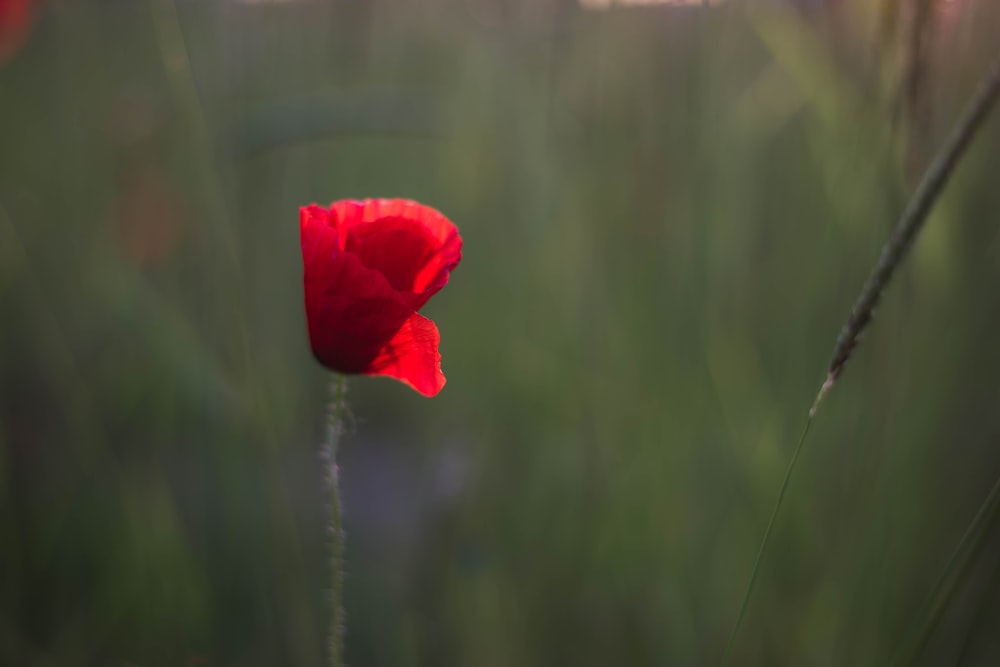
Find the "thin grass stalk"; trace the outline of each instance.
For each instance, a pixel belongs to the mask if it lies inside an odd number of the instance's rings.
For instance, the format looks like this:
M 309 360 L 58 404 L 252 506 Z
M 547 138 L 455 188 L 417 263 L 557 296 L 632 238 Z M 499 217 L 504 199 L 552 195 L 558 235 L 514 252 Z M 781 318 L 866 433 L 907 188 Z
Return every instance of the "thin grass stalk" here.
M 1000 507 L 1000 478 L 998 478 L 963 534 L 958 544 L 953 551 L 944 569 L 921 608 L 918 629 L 907 635 L 896 650 L 889 664 L 892 666 L 912 664 L 922 652 L 945 610 L 981 549 L 986 533 L 985 526 L 994 520 Z
M 962 644 L 955 660 L 955 666 L 965 665 L 970 659 L 976 638 L 981 637 L 988 627 L 987 615 L 997 598 L 995 593 L 1000 585 L 1000 559 L 994 565 L 988 583 L 983 587 L 976 609 L 966 627 Z
M 775 521 L 781 507 L 793 472 L 797 463 L 814 416 L 810 414 L 803 429 L 785 474 L 774 506 L 770 516 L 753 565 L 745 593 L 743 597 L 736 621 L 729 637 L 721 662 L 723 667 L 729 663 L 734 642 L 743 621 L 759 572 L 765 550 L 770 538 Z
M 865 283 L 836 342 L 826 378 L 811 409 L 814 414 L 822 399 L 839 377 L 871 321 L 882 294 L 912 245 L 927 219 L 934 205 L 977 132 L 992 109 L 1000 92 L 1000 58 L 998 58 L 983 81 L 977 94 L 956 125 L 945 145 L 928 167 L 919 184 L 882 251 L 868 279 Z
M 723 654 L 721 665 L 727 665 L 759 574 L 761 563 L 788 486 L 820 402 L 839 377 L 872 319 L 882 293 L 905 257 L 960 160 L 1000 94 L 1000 57 L 992 66 L 973 100 L 956 125 L 945 145 L 928 167 L 880 255 L 853 308 L 850 316 L 838 337 L 826 377 L 809 411 L 806 423 L 792 456 L 759 547 L 737 618 Z M 996 502 L 992 491 L 953 555 L 932 596 L 932 602 L 951 574 L 959 554 L 989 504 Z M 944 600 L 928 618 L 916 639 L 924 643 L 950 595 L 950 591 Z M 994 490 L 1000 490 L 999 480 Z
M 215 148 L 217 143 L 204 98 L 198 86 L 177 0 L 158 0 L 151 4 L 153 24 L 164 69 L 172 93 L 194 136 L 193 147 L 198 153 L 194 164 L 209 213 L 209 220 L 214 232 L 218 234 L 223 257 L 239 275 L 242 271 L 242 263 L 234 215 L 225 195 L 226 190 L 220 173 L 221 165 Z M 244 289 L 240 288 L 236 293 L 245 301 Z
M 330 557 L 331 595 L 331 608 L 328 638 L 330 663 L 331 667 L 343 667 L 344 617 L 343 598 L 344 562 L 344 551 L 345 539 L 342 522 L 342 514 L 339 487 L 339 472 L 336 459 L 340 442 L 345 431 L 346 398 L 346 376 L 336 373 L 331 380 L 330 389 L 331 398 L 328 413 L 326 438 L 322 455 L 326 470 L 330 509 L 329 526 L 331 544 Z

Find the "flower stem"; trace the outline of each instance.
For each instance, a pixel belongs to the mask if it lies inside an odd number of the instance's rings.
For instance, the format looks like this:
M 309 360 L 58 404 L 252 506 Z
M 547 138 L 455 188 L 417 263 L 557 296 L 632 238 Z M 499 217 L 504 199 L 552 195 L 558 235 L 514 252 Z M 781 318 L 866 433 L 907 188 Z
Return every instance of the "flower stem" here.
M 331 612 L 329 630 L 330 667 L 342 667 L 344 624 L 343 593 L 344 537 L 339 489 L 339 474 L 336 458 L 339 443 L 345 431 L 344 420 L 346 409 L 346 377 L 337 373 L 331 379 L 330 390 L 331 397 L 329 407 L 327 423 L 327 435 L 323 451 L 323 458 L 327 468 L 327 478 L 330 508 L 330 520 L 329 527 L 331 539 Z

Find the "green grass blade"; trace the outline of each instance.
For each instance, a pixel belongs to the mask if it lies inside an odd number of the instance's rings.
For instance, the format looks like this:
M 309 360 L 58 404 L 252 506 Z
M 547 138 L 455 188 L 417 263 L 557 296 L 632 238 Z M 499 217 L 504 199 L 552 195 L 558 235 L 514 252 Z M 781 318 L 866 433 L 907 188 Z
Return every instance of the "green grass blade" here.
M 811 425 L 815 412 L 811 410 L 792 456 L 785 474 L 773 509 L 769 519 L 756 556 L 737 618 L 729 638 L 720 664 L 724 666 L 729 663 L 734 642 L 743 621 L 759 572 L 763 556 L 770 538 L 776 518 L 782 506 L 785 495 Z

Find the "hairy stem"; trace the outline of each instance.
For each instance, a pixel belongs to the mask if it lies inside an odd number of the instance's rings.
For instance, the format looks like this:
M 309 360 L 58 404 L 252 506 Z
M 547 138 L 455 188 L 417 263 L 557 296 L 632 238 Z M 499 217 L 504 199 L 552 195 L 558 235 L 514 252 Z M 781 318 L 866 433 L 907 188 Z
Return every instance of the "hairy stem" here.
M 344 614 L 343 605 L 344 553 L 345 539 L 343 529 L 339 485 L 339 474 L 336 458 L 339 444 L 345 431 L 344 425 L 346 408 L 346 377 L 336 373 L 331 380 L 330 388 L 331 398 L 329 406 L 327 425 L 327 435 L 323 452 L 323 459 L 327 468 L 327 479 L 330 508 L 330 519 L 331 559 L 330 563 L 331 585 L 331 610 L 329 630 L 330 667 L 341 667 L 343 663 Z

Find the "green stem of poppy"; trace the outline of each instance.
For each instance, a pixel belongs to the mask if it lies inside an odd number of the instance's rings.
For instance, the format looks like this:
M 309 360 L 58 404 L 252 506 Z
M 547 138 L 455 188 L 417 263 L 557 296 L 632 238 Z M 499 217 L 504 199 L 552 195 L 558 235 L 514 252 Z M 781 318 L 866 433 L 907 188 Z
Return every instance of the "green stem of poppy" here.
M 339 487 L 339 474 L 336 458 L 339 444 L 345 431 L 344 420 L 346 409 L 346 377 L 336 373 L 331 380 L 330 389 L 331 396 L 327 422 L 327 435 L 323 452 L 326 466 L 330 508 L 330 520 L 331 558 L 330 562 L 331 580 L 331 609 L 329 633 L 330 666 L 335 667 L 343 667 L 344 610 L 343 606 L 344 548 L 345 540 L 342 523 L 342 517 Z

